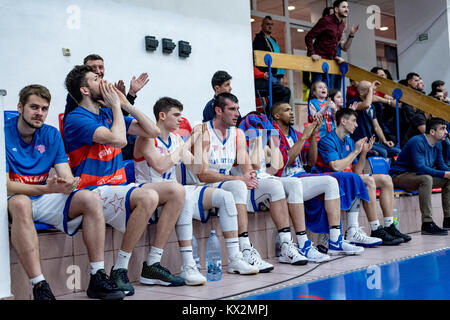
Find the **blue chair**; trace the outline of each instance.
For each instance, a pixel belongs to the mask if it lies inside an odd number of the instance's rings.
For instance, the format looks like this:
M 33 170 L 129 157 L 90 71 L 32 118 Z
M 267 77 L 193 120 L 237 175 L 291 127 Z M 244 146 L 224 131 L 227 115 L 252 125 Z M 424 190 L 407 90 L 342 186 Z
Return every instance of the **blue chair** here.
M 372 172 L 372 174 L 384 174 L 389 175 L 390 164 L 389 163 L 387 159 L 383 157 L 369 157 L 367 159 L 371 168 Z M 394 189 L 394 192 L 398 192 L 403 193 L 410 195 L 415 195 L 419 193 L 417 191 L 411 192 L 401 189 Z

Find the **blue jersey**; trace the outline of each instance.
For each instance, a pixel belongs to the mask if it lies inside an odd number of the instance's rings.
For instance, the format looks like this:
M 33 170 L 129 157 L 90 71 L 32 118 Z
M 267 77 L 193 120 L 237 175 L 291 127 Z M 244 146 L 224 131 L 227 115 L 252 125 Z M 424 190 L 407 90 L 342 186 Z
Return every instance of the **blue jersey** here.
M 44 124 L 40 129 L 36 129 L 34 136 L 31 142 L 27 143 L 22 139 L 17 127 L 19 117 L 15 117 L 6 121 L 4 130 L 5 134 L 6 162 L 6 171 L 9 175 L 10 180 L 27 184 L 45 184 L 50 170 L 56 164 L 68 162 L 60 132 L 55 128 L 49 125 Z
M 70 159 L 70 164 L 74 176 L 80 177 L 80 181 L 79 188 L 94 187 L 107 184 L 113 185 L 126 184 L 126 176 L 121 149 L 110 146 L 98 144 L 92 141 L 95 132 L 98 128 L 103 126 L 110 129 L 113 123 L 113 117 L 111 108 L 101 108 L 98 115 L 80 106 L 79 106 L 68 115 L 64 122 L 64 138 Z M 133 118 L 129 117 L 124 117 L 127 132 Z
M 316 166 L 320 171 L 324 172 L 328 172 L 332 171 L 332 170 L 329 164 L 330 162 L 343 159 L 347 157 L 355 148 L 355 144 L 353 140 L 347 134 L 343 141 L 337 136 L 336 131 L 333 131 L 321 139 L 318 144 L 318 151 L 319 155 L 317 161 Z M 343 172 L 352 172 L 351 166 L 343 170 Z M 352 164 L 357 164 L 358 160 L 355 158 Z

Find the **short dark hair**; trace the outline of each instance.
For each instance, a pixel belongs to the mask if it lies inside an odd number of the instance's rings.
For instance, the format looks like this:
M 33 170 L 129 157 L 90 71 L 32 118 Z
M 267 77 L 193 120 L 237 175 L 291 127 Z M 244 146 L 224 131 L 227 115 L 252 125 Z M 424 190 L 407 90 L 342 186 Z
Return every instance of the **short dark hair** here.
M 85 64 L 89 61 L 97 60 L 101 60 L 104 61 L 102 57 L 100 55 L 96 54 L 91 54 L 87 56 L 86 56 L 83 61 L 83 64 Z
M 221 93 L 215 97 L 214 102 L 214 108 L 217 107 L 218 107 L 223 111 L 224 111 L 226 104 L 226 99 L 228 99 L 234 103 L 238 103 L 238 99 L 234 94 L 230 93 Z
M 383 70 L 385 72 L 383 68 L 376 66 L 378 67 L 374 67 L 370 70 L 371 72 L 376 74 L 379 70 Z
M 341 123 L 342 118 L 348 119 L 349 118 L 353 115 L 357 118 L 357 113 L 355 110 L 348 108 L 341 108 L 341 109 L 337 111 L 335 116 L 336 122 L 336 126 L 339 126 Z
M 278 101 L 276 102 L 272 105 L 271 112 L 271 114 L 272 118 L 274 114 L 278 112 L 278 111 L 282 105 L 287 104 L 289 105 L 289 103 L 282 101 Z
M 19 102 L 23 107 L 27 103 L 28 99 L 31 95 L 35 95 L 46 100 L 49 104 L 51 100 L 51 95 L 48 89 L 45 87 L 41 85 L 37 84 L 32 84 L 22 88 L 19 94 Z
M 272 17 L 270 15 L 266 15 L 263 19 L 263 21 L 266 20 L 272 20 Z
M 83 86 L 87 86 L 86 74 L 89 72 L 94 72 L 93 68 L 87 65 L 77 65 L 70 71 L 66 77 L 65 82 L 65 86 L 68 91 L 70 96 L 78 103 L 80 103 L 82 99 L 82 95 L 79 89 Z
M 429 134 L 432 129 L 435 130 L 439 127 L 437 126 L 446 125 L 447 125 L 447 123 L 444 119 L 436 117 L 432 117 L 431 119 L 427 120 L 426 127 L 426 134 Z
M 445 85 L 445 82 L 441 80 L 437 80 L 433 82 L 431 86 L 432 86 L 432 91 L 435 92 L 436 92 L 438 87 Z
M 325 17 L 330 15 L 330 10 L 333 10 L 334 12 L 334 8 L 332 7 L 328 7 L 324 8 L 324 9 L 322 13 L 322 17 Z
M 345 0 L 335 0 L 333 3 L 333 8 L 339 8 L 340 6 L 343 2 L 348 2 Z
M 406 81 L 412 80 L 414 77 L 419 77 L 420 79 L 420 75 L 414 72 L 412 72 L 408 74 L 406 78 Z
M 183 110 L 183 106 L 181 102 L 175 99 L 168 97 L 163 97 L 159 99 L 158 99 L 153 108 L 153 111 L 157 122 L 159 119 L 159 113 L 162 112 L 167 113 L 169 112 L 171 108 L 176 108 L 180 110 L 181 111 Z
M 232 79 L 232 76 L 230 75 L 225 71 L 224 71 L 218 70 L 220 71 L 215 72 L 211 80 L 211 83 L 213 90 L 215 86 L 220 86 L 227 81 Z
M 334 88 L 330 90 L 328 96 L 329 94 L 329 98 L 332 99 L 330 100 L 334 102 L 334 99 L 337 94 L 341 92 L 339 89 L 336 89 Z

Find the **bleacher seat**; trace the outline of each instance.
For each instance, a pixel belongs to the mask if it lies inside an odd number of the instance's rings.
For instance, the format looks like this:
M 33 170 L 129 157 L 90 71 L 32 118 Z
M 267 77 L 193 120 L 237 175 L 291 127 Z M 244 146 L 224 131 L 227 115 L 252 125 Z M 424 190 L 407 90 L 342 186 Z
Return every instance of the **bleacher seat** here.
M 60 133 L 63 139 L 64 139 L 64 135 L 63 131 L 64 131 L 63 125 L 64 113 L 60 113 L 58 116 L 59 128 Z
M 389 163 L 387 159 L 383 157 L 379 157 L 375 156 L 377 157 L 371 157 L 367 158 L 368 161 L 373 174 L 384 174 L 389 175 L 389 171 L 390 167 Z M 417 191 L 409 192 L 405 190 L 401 189 L 394 189 L 395 194 L 396 193 L 402 193 L 410 195 L 415 195 L 419 193 Z

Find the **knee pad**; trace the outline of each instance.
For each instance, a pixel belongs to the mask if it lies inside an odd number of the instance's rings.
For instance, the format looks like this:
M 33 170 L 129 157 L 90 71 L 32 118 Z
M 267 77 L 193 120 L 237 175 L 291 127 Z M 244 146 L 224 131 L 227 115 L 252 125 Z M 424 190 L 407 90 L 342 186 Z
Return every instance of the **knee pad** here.
M 191 240 L 192 239 L 193 229 L 192 225 L 193 213 L 193 206 L 192 202 L 186 199 L 175 227 L 176 234 L 179 241 Z
M 326 191 L 324 197 L 325 200 L 333 200 L 338 199 L 340 198 L 339 185 L 337 179 L 331 177 L 330 176 L 327 182 L 327 186 Z
M 264 180 L 259 180 L 259 186 L 257 190 L 256 189 L 256 194 L 268 194 L 270 198 L 270 202 L 274 202 L 286 198 L 286 196 L 284 188 L 282 182 L 278 179 L 262 179 Z
M 212 205 L 218 209 L 218 213 L 223 233 L 224 232 L 238 230 L 237 215 L 237 211 L 232 193 L 221 189 L 216 189 L 212 194 Z
M 221 189 L 228 191 L 232 194 L 234 201 L 235 204 L 244 204 L 244 206 L 247 202 L 247 188 L 246 184 L 242 181 L 238 180 L 234 181 L 227 181 L 222 185 Z
M 301 180 L 297 178 L 281 178 L 281 180 L 286 195 L 286 199 L 288 204 L 300 204 L 304 203 L 303 198 L 303 186 Z

